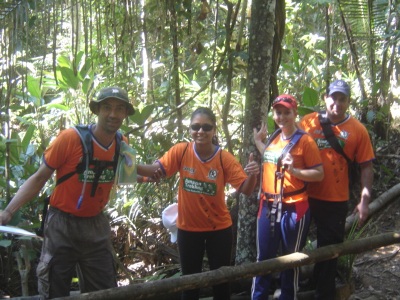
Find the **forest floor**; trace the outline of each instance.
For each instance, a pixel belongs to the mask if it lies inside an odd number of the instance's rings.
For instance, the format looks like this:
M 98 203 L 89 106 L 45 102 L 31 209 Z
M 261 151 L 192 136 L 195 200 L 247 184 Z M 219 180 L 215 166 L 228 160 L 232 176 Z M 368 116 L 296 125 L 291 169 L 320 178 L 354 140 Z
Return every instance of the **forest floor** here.
M 394 244 L 358 254 L 354 260 L 350 277 L 351 289 L 345 293 L 339 300 L 400 300 L 400 244 Z M 373 191 L 373 199 L 375 199 L 394 186 L 400 183 L 400 131 L 390 137 L 390 144 L 377 148 L 376 154 L 378 162 L 374 164 L 374 171 L 375 175 Z M 397 198 L 392 200 L 388 205 L 373 215 L 365 226 L 362 237 L 368 237 L 390 232 L 395 232 L 400 233 L 400 195 Z M 233 295 L 232 300 L 246 300 L 250 299 L 249 294 L 245 295 Z M 4 299 L 1 292 L 2 288 L 0 286 L 0 299 Z M 299 296 L 299 300 L 307 298 Z M 11 298 L 14 299 L 27 299 L 29 298 Z M 33 297 L 29 300 L 37 299 Z M 356 190 L 355 195 L 359 194 Z
M 350 297 L 353 300 L 365 299 L 370 300 L 389 300 L 400 299 L 400 244 L 395 244 L 362 253 L 356 256 L 352 270 L 352 278 L 354 282 L 354 291 Z M 398 132 L 390 138 L 390 144 L 385 147 L 377 149 L 376 154 L 379 165 L 387 167 L 391 172 L 392 178 L 385 185 L 382 174 L 386 171 L 382 167 L 375 170 L 374 191 L 374 200 L 386 191 L 400 182 L 400 136 Z M 367 236 L 371 236 L 391 232 L 395 232 L 400 233 L 400 196 L 397 196 L 391 203 L 371 217 L 364 231 Z
M 349 299 L 356 300 L 362 299 L 375 300 L 394 300 L 400 299 L 400 244 L 394 244 L 369 251 L 359 254 L 354 261 L 352 278 L 354 281 L 354 291 Z M 390 232 L 395 232 L 400 233 L 400 197 L 384 209 L 376 216 L 372 217 L 368 225 L 372 235 Z
M 357 254 L 354 259 L 349 280 L 350 284 L 344 285 L 338 279 L 337 287 L 342 287 L 337 294 L 336 300 L 400 300 L 400 244 L 395 244 Z M 374 200 L 393 187 L 400 183 L 400 132 L 396 131 L 390 136 L 390 144 L 377 148 L 376 155 L 377 159 L 374 164 L 374 176 L 373 195 L 372 200 Z M 400 196 L 399 195 L 384 207 L 371 216 L 369 220 L 363 229 L 360 238 L 369 237 L 391 232 L 400 233 Z M 299 299 L 305 300 L 312 299 L 312 292 L 299 293 Z M 349 209 L 354 209 L 355 201 L 349 201 Z M 242 297 L 235 297 L 232 299 L 250 299 L 249 295 Z M 353 198 L 356 199 L 360 191 L 353 191 Z

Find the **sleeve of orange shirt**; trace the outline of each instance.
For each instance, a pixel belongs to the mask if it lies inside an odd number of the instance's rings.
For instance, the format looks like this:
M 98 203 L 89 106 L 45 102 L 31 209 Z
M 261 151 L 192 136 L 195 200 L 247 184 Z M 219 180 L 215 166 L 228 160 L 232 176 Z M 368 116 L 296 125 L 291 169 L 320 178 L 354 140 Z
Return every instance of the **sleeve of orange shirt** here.
M 79 137 L 74 130 L 71 128 L 61 131 L 57 137 L 44 152 L 44 159 L 47 166 L 53 169 L 58 169 L 62 166 L 69 171 L 74 170 L 79 160 L 82 155 L 82 149 Z M 70 164 L 70 166 L 66 166 L 66 164 Z M 56 174 L 61 176 L 63 174 Z
M 171 147 L 158 161 L 161 165 L 161 167 L 165 173 L 167 178 L 168 177 L 169 177 L 175 174 L 175 173 L 179 171 L 181 165 L 182 159 L 187 147 L 192 147 L 192 143 L 188 143 L 184 142 L 183 143 L 179 143 Z
M 355 122 L 354 130 L 357 134 L 357 149 L 355 154 L 355 158 L 356 162 L 361 164 L 362 163 L 374 160 L 376 158 L 375 157 L 374 153 L 369 134 L 367 130 L 364 125 L 363 125 L 359 122 Z

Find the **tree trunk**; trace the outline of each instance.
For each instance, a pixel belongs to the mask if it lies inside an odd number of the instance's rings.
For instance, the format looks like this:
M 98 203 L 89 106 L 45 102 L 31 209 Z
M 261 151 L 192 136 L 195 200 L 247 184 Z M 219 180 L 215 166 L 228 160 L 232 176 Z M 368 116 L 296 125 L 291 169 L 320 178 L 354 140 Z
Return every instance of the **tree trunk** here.
M 115 300 L 119 299 L 124 300 L 133 299 L 137 300 L 142 299 L 164 299 L 166 295 L 189 289 L 206 287 L 225 282 L 254 277 L 256 275 L 275 273 L 287 269 L 310 264 L 348 254 L 355 254 L 400 242 L 400 233 L 393 232 L 362 239 L 347 241 L 343 243 L 319 248 L 312 251 L 303 253 L 298 252 L 288 255 L 256 263 L 244 264 L 240 266 L 228 267 L 224 267 L 217 270 L 190 275 L 183 276 L 178 278 L 171 278 L 145 283 L 127 286 L 67 297 L 58 298 L 56 299 L 73 300 L 91 299 L 102 300 Z
M 272 54 L 274 34 L 275 12 L 275 0 L 256 0 L 252 2 L 249 36 L 249 55 L 248 70 L 244 125 L 243 154 L 241 158 L 242 164 L 246 164 L 250 153 L 254 153 L 256 160 L 260 161 L 260 156 L 254 144 L 253 137 L 253 127 L 259 127 L 268 110 L 270 81 L 272 66 Z M 258 208 L 257 193 L 256 191 L 247 199 L 242 197 L 239 205 L 238 222 L 238 233 L 236 255 L 236 264 L 238 265 L 256 260 L 256 244 L 255 239 L 257 210 Z

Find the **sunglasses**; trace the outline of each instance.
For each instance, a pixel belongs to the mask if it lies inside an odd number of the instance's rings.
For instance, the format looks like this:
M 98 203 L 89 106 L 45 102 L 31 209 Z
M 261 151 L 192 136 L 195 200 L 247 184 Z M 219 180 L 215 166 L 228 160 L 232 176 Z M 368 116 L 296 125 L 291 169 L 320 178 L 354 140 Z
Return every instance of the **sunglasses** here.
M 279 97 L 281 98 L 277 98 L 273 101 L 273 105 L 278 104 L 276 103 L 284 102 L 292 104 L 294 104 L 294 102 L 291 98 L 283 97 Z
M 213 125 L 209 124 L 201 124 L 203 125 L 197 124 L 193 124 L 189 127 L 194 131 L 199 131 L 201 129 L 205 132 L 211 131 L 214 127 Z

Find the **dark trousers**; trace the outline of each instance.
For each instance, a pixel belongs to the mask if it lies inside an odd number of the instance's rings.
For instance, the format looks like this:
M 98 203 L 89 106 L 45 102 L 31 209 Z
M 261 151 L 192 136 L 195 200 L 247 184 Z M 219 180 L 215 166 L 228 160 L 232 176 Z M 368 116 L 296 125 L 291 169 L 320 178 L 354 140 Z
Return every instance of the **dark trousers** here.
M 341 202 L 335 202 L 319 200 L 320 199 L 309 198 L 309 203 L 311 212 L 311 216 L 314 220 L 317 228 L 317 248 L 343 242 L 345 234 L 345 223 L 348 209 L 347 205 L 348 205 L 347 201 Z M 328 260 L 316 263 L 314 270 L 314 276 L 316 284 L 315 299 L 322 300 L 334 300 L 336 287 L 335 284 L 335 279 L 337 271 L 337 259 Z
M 232 227 L 218 231 L 202 232 L 191 232 L 178 229 L 178 245 L 182 275 L 188 275 L 202 272 L 203 259 L 205 252 L 207 254 L 210 270 L 214 270 L 224 266 L 229 266 L 231 263 L 231 255 L 233 236 Z M 218 300 L 230 300 L 230 290 L 229 283 L 225 283 L 213 286 L 213 291 L 214 295 L 213 299 Z M 186 300 L 194 300 L 199 299 L 199 289 L 192 290 L 184 291 L 183 290 L 181 299 Z
M 117 286 L 115 265 L 112 253 L 111 232 L 109 223 L 106 217 L 102 214 L 92 217 L 77 217 L 63 212 L 54 208 L 50 208 L 47 215 L 44 232 L 44 238 L 40 261 L 37 268 L 39 294 L 45 299 L 47 299 L 70 296 L 71 282 L 76 271 L 78 275 L 81 294 L 115 287 Z

